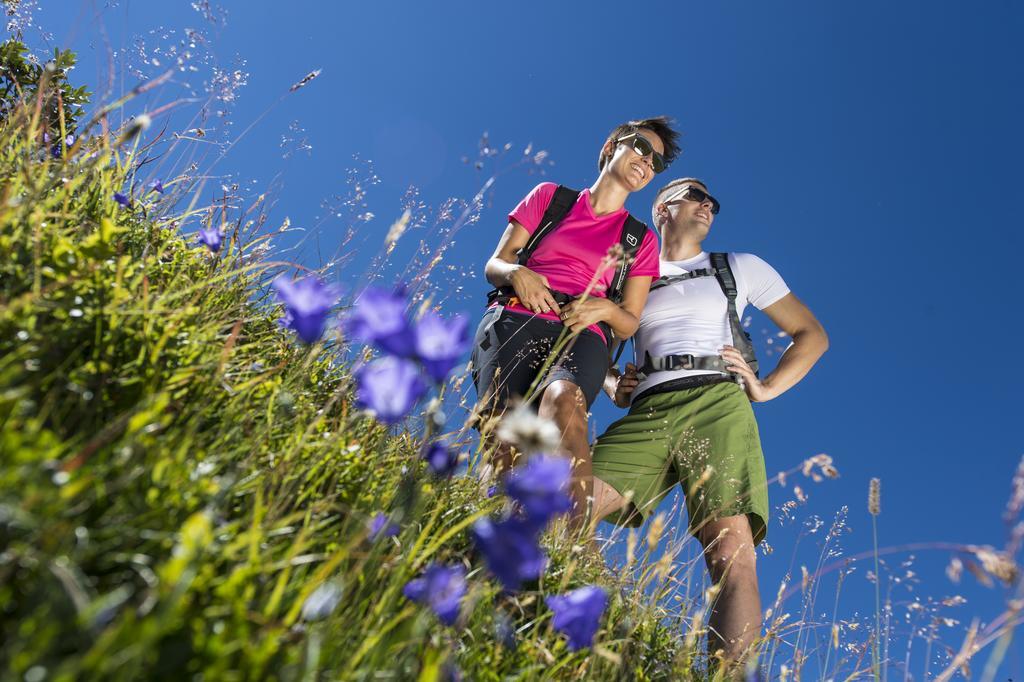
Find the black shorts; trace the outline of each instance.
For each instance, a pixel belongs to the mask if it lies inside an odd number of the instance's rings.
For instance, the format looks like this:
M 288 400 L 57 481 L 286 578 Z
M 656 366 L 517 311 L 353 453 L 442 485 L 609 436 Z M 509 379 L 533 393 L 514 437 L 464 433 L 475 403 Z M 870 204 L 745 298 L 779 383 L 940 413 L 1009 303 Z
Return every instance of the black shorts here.
M 502 410 L 510 398 L 525 396 L 562 332 L 564 326 L 558 322 L 493 308 L 486 312 L 477 330 L 472 353 L 473 377 L 478 397 L 492 396 L 492 408 Z M 603 384 L 609 364 L 608 347 L 599 335 L 587 329 L 548 368 L 536 389 L 538 394 L 554 381 L 563 380 L 570 381 L 581 389 L 589 409 Z

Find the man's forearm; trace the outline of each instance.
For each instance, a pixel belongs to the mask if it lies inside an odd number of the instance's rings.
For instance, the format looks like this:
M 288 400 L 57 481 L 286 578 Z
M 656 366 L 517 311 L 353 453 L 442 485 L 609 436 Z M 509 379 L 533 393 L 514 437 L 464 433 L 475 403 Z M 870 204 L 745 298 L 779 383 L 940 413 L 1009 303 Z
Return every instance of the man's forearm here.
M 777 397 L 794 386 L 803 379 L 828 348 L 829 343 L 826 335 L 823 330 L 811 330 L 794 334 L 792 342 L 782 355 L 777 366 L 769 375 L 762 379 L 762 383 L 770 389 L 773 398 Z

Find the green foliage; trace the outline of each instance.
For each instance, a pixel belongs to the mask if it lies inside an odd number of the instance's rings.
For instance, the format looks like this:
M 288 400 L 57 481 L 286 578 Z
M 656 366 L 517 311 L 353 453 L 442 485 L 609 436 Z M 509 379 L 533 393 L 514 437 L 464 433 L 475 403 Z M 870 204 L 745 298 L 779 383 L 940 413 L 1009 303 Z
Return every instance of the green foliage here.
M 0 121 L 0 462 L 0 665 L 20 679 L 32 668 L 53 680 L 187 679 L 364 679 L 381 672 L 397 679 L 431 679 L 453 663 L 470 679 L 671 679 L 679 653 L 679 639 L 609 573 L 600 559 L 551 537 L 552 563 L 537 589 L 510 598 L 482 570 L 473 571 L 461 623 L 451 629 L 402 596 L 402 586 L 431 561 L 457 561 L 476 569 L 466 532 L 474 520 L 499 509 L 501 498 L 486 498 L 472 477 L 436 482 L 425 473 L 414 434 L 390 432 L 352 408 L 348 368 L 337 360 L 335 337 L 307 349 L 275 322 L 280 312 L 268 298 L 266 283 L 274 267 L 253 257 L 264 238 L 244 231 L 241 219 L 214 257 L 168 225 L 185 224 L 197 214 L 158 218 L 156 193 L 133 197 L 132 209 L 119 208 L 111 196 L 129 184 L 135 159 L 101 138 L 61 159 L 39 153 L 38 130 L 28 105 Z M 562 637 L 552 631 L 542 595 L 596 581 L 608 585 L 613 597 L 598 651 L 568 652 Z M 343 597 L 330 618 L 307 624 L 300 615 L 306 598 L 327 580 L 341 586 Z M 403 526 L 399 537 L 370 541 L 367 520 L 385 509 Z M 516 648 L 503 648 L 494 632 L 503 617 L 518 629 Z
M 31 59 L 27 46 L 19 40 L 12 38 L 0 45 L 0 88 L 4 89 L 0 95 L 0 121 L 4 120 L 23 103 L 37 108 L 41 117 L 41 129 L 55 139 L 62 139 L 75 132 L 82 109 L 89 101 L 90 95 L 85 86 L 73 87 L 66 77 L 76 64 L 76 55 L 69 50 L 54 49 L 53 59 L 43 63 Z

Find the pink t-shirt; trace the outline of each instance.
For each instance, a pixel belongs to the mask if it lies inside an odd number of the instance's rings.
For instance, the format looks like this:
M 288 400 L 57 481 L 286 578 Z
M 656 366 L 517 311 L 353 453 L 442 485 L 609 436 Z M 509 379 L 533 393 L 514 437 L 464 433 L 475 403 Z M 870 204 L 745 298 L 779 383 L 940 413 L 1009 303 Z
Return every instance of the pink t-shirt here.
M 525 265 L 531 270 L 546 277 L 553 290 L 576 296 L 584 292 L 598 270 L 610 247 L 619 242 L 622 229 L 629 212 L 624 208 L 609 215 L 595 216 L 591 208 L 589 189 L 584 189 L 562 222 L 543 238 Z M 532 235 L 537 228 L 557 188 L 555 183 L 546 182 L 538 185 L 521 201 L 509 215 L 509 221 L 517 221 Z M 628 277 L 659 277 L 659 263 L 657 237 L 648 229 L 628 273 Z M 606 268 L 590 295 L 604 298 L 615 272 L 615 268 Z M 531 315 L 535 315 L 522 305 L 514 304 L 507 307 L 508 311 Z M 560 322 L 556 313 L 539 313 L 536 317 Z M 599 328 L 594 325 L 589 328 L 604 338 Z

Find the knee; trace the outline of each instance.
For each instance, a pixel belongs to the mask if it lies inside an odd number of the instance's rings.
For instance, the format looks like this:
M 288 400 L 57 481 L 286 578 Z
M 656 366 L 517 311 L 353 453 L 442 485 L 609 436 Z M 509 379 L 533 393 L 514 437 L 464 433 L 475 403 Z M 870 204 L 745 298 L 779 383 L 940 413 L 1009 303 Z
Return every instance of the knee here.
M 546 388 L 541 398 L 540 409 L 542 413 L 550 416 L 567 426 L 579 426 L 585 429 L 586 425 L 586 401 L 581 389 L 576 385 L 567 381 L 556 381 Z
M 744 581 L 752 581 L 756 586 L 756 554 L 752 541 L 735 538 L 730 538 L 726 535 L 721 538 L 711 547 L 706 552 L 706 562 L 713 581 L 718 582 L 724 577 L 728 576 L 731 582 Z

